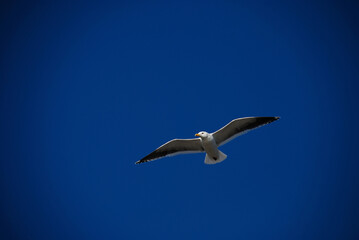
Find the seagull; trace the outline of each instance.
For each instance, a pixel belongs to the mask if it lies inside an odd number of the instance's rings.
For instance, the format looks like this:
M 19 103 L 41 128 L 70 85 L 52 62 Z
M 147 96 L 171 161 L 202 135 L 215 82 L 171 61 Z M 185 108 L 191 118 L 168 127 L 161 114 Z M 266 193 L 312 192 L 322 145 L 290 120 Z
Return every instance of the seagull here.
M 168 156 L 172 156 L 180 154 L 195 153 L 206 152 L 204 163 L 207 164 L 216 164 L 221 162 L 227 158 L 227 156 L 217 148 L 232 140 L 238 136 L 256 128 L 270 123 L 279 119 L 279 117 L 246 117 L 233 120 L 223 127 L 215 132 L 210 133 L 202 131 L 194 135 L 199 138 L 185 139 L 174 139 L 164 144 L 140 160 L 135 163 L 138 164 L 154 160 Z

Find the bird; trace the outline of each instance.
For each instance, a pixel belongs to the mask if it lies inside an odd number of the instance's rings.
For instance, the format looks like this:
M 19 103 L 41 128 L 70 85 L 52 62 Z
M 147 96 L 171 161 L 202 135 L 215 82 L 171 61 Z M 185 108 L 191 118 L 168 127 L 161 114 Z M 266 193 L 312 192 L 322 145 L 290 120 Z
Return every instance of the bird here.
M 162 145 L 154 151 L 135 163 L 138 164 L 155 160 L 161 158 L 180 154 L 195 153 L 205 152 L 206 154 L 204 162 L 206 164 L 216 164 L 224 161 L 228 156 L 217 148 L 243 134 L 251 130 L 278 120 L 281 117 L 245 117 L 243 118 L 238 118 L 231 121 L 226 125 L 213 133 L 209 133 L 205 131 L 200 131 L 194 135 L 199 138 L 183 139 L 173 139 Z

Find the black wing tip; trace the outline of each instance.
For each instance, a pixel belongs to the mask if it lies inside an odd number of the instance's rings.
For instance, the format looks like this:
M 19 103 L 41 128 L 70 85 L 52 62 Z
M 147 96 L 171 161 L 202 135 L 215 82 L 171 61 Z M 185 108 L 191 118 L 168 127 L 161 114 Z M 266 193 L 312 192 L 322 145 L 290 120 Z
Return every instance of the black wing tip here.
M 145 160 L 140 160 L 135 162 L 136 166 L 138 164 L 140 164 L 148 161 Z
M 280 119 L 280 117 L 278 116 L 266 116 L 262 117 L 257 117 L 260 118 L 264 118 L 276 120 Z
M 235 119 L 235 120 L 239 120 L 247 118 L 253 118 L 265 120 L 265 119 L 273 121 L 275 121 L 281 118 L 280 116 L 273 116 L 275 117 L 271 116 L 255 116 L 251 117 L 248 117 Z
M 270 117 L 268 116 L 264 117 L 253 117 L 256 118 L 261 121 L 263 121 L 269 123 L 273 122 L 281 118 L 278 116 L 272 117 L 271 115 Z
M 270 120 L 266 123 L 271 123 L 278 120 L 279 119 L 281 118 L 278 116 L 274 116 L 276 117 L 268 117 L 266 118 Z
M 257 117 L 260 122 L 262 122 L 262 124 L 260 125 L 268 124 L 278 120 L 279 119 L 281 118 L 278 116 L 272 117 L 272 116 L 270 117 Z

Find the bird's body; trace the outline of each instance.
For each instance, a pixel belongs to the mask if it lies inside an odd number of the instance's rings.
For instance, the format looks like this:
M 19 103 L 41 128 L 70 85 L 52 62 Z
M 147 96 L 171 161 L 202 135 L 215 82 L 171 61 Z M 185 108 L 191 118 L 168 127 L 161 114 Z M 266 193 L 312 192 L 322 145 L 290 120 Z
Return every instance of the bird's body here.
M 215 164 L 221 162 L 227 158 L 227 156 L 217 148 L 238 136 L 248 131 L 279 119 L 279 117 L 248 117 L 246 118 L 241 118 L 233 120 L 225 126 L 213 133 L 207 133 L 204 130 L 194 135 L 200 138 L 190 139 L 174 139 L 157 148 L 156 150 L 135 163 L 137 164 L 153 160 L 167 156 L 171 156 L 183 153 L 191 153 L 206 152 L 205 163 L 208 164 Z
M 217 144 L 215 139 L 213 136 L 213 134 L 205 132 L 206 131 L 202 131 L 194 135 L 200 137 L 201 143 L 203 148 L 206 153 L 205 161 L 203 161 L 207 164 L 215 164 L 221 162 L 226 159 L 227 155 L 226 155 L 219 150 L 218 149 L 218 144 Z
M 208 134 L 208 137 L 204 138 L 200 138 L 201 140 L 202 145 L 204 149 L 208 156 L 215 160 L 219 158 L 219 152 L 218 147 L 212 135 L 213 134 Z

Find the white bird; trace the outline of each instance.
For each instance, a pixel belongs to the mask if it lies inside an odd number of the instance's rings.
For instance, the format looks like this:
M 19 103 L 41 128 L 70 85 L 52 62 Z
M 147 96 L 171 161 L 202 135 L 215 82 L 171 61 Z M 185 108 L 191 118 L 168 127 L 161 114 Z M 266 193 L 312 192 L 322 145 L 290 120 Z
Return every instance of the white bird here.
M 206 152 L 205 160 L 204 163 L 209 164 L 215 164 L 221 162 L 227 158 L 227 156 L 217 148 L 238 136 L 243 134 L 250 130 L 270 123 L 279 119 L 279 117 L 246 117 L 232 120 L 232 121 L 220 129 L 213 133 L 207 133 L 204 130 L 194 135 L 200 138 L 186 139 L 174 139 L 164 144 L 148 155 L 135 163 L 137 164 L 146 162 L 169 156 L 173 156 L 179 154 L 193 153 Z

